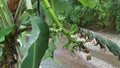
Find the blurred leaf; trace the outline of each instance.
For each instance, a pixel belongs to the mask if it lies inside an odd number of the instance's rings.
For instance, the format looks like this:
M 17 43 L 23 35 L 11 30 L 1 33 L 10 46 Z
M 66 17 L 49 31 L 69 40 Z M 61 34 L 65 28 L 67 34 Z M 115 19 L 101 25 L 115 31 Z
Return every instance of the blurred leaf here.
M 54 9 L 55 14 L 58 15 L 57 17 L 60 15 L 58 14 L 62 15 L 60 14 L 64 14 L 64 17 L 67 13 L 72 12 L 69 10 L 73 9 L 70 7 L 72 6 L 70 2 L 66 0 L 55 0 L 52 2 L 51 0 L 50 4 L 51 4 L 53 9 Z
M 82 5 L 92 8 L 94 8 L 96 6 L 96 2 L 98 2 L 98 0 L 78 0 L 81 4 L 82 2 Z
M 30 16 L 31 12 L 29 10 L 28 11 L 24 11 L 21 18 L 22 25 L 27 26 L 29 26 L 31 23 L 30 18 L 31 14 Z
M 49 47 L 46 52 L 43 58 L 43 60 L 49 58 L 49 57 L 53 58 L 54 50 L 56 49 L 55 42 L 54 43 L 55 39 L 52 38 L 49 44 Z
M 105 45 L 108 47 L 109 51 L 113 53 L 114 55 L 119 57 L 120 59 L 120 48 L 117 44 L 112 41 L 101 36 L 96 33 L 93 33 L 92 31 L 93 36 L 99 39 L 101 44 L 103 44 L 102 47 L 105 47 Z
M 114 55 L 119 57 L 120 60 L 120 47 L 114 42 L 106 38 L 105 38 L 102 36 L 94 32 L 89 30 L 83 29 L 83 31 L 89 33 L 96 39 L 98 40 L 96 41 L 100 41 L 99 42 L 102 46 L 103 47 L 107 46 L 110 52 L 112 52 Z
M 106 38 L 103 37 L 94 32 L 91 32 L 93 37 L 95 38 L 98 43 L 98 45 L 99 43 L 101 48 L 105 48 L 106 43 L 105 42 Z
M 0 16 L 2 17 L 3 25 L 2 26 L 12 25 L 13 23 L 13 18 L 11 12 L 10 13 L 7 3 L 6 5 L 6 0 L 0 0 Z
M 49 49 L 47 49 L 45 54 L 43 58 L 43 60 L 44 60 L 50 57 L 50 59 L 53 55 L 52 51 Z
M 1 37 L 3 38 L 0 38 L 0 42 L 3 42 L 5 39 L 5 37 Z
M 0 46 L 0 59 L 2 56 L 2 49 Z M 1 43 L 0 45 L 1 46 Z
M 1 45 L 2 47 L 2 44 L 0 44 L 0 62 L 2 59 L 2 53 L 3 53 L 2 49 Z
M 11 26 L 7 27 L 3 29 L 0 30 L 0 39 L 4 37 L 6 35 L 10 33 L 13 27 L 14 26 Z
M 111 52 L 116 56 L 118 56 L 120 60 L 120 47 L 115 43 L 110 40 L 106 39 L 106 41 L 105 39 L 106 45 L 110 51 Z
M 27 53 L 25 53 L 27 49 L 28 41 L 26 41 L 26 32 L 23 32 L 19 38 L 17 39 L 19 39 L 21 44 L 20 45 L 20 50 L 22 54 L 23 55 Z
M 56 49 L 55 42 L 53 41 L 56 41 L 52 39 L 49 45 L 49 49 L 52 51 L 54 51 Z
M 69 41 L 67 41 L 64 45 L 63 47 L 67 47 L 66 48 L 72 43 Z
M 36 16 L 31 16 L 32 28 L 32 34 L 30 40 L 31 41 L 29 46 L 28 49 L 28 54 L 25 55 L 27 56 L 25 56 L 21 65 L 21 68 L 39 68 L 39 67 L 41 60 L 43 57 L 47 48 L 48 48 L 49 33 L 48 25 L 43 21 L 42 20 L 42 19 Z M 39 26 L 39 30 L 38 28 Z M 39 36 L 36 36 L 37 35 Z
M 27 10 L 28 9 L 32 9 L 32 5 L 31 0 L 25 0 L 26 2 L 25 1 L 26 5 Z
M 31 18 L 32 29 L 31 33 L 31 37 L 28 43 L 30 45 L 31 45 L 37 40 L 40 35 L 40 31 L 41 33 L 40 28 L 39 26 L 41 26 L 37 24 L 42 21 L 40 20 L 36 17 L 31 17 L 30 20 Z M 28 48 L 30 47 L 29 45 Z
M 73 24 L 70 29 L 69 33 L 70 35 L 76 32 L 77 30 L 78 32 L 78 26 L 75 24 Z

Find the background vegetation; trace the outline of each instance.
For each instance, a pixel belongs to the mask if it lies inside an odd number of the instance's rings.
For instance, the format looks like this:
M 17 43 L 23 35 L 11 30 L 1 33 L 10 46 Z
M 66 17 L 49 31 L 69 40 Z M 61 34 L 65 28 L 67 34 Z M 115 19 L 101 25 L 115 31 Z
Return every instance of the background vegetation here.
M 120 26 L 119 28 L 119 23 L 120 19 L 119 21 L 120 17 L 119 19 L 120 14 L 119 16 L 120 10 L 119 11 L 120 4 L 119 6 L 120 2 L 119 0 L 91 0 L 91 3 L 94 5 L 90 6 L 86 6 L 88 5 L 83 6 L 83 4 L 78 2 L 77 0 L 73 1 L 74 0 L 63 0 L 59 1 L 60 0 L 52 2 L 51 3 L 51 5 L 54 4 L 54 11 L 56 14 L 59 20 L 59 17 L 61 21 L 61 18 L 66 21 L 62 21 L 62 22 L 67 23 L 75 23 L 79 25 L 80 26 L 86 26 L 86 25 L 90 26 L 92 24 L 93 26 L 93 24 L 99 27 L 105 28 L 112 29 L 119 32 Z M 65 6 L 67 7 L 64 7 Z

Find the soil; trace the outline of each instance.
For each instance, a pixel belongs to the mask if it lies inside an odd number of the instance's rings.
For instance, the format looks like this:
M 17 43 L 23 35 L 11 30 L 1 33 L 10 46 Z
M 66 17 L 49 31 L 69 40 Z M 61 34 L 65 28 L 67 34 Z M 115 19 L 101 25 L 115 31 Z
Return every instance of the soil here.
M 62 41 L 60 41 L 60 45 L 56 48 L 58 48 L 55 52 L 55 57 L 56 57 L 64 64 L 66 64 L 70 66 L 69 68 L 120 68 L 120 61 L 118 61 L 118 57 L 115 56 L 107 50 L 101 49 L 99 48 L 101 47 L 96 46 L 91 45 L 93 44 L 92 42 L 87 44 L 88 49 L 89 49 L 92 56 L 92 59 L 91 60 L 87 60 L 87 55 L 89 55 L 85 53 L 78 50 L 73 53 L 74 52 L 71 52 L 68 50 L 62 48 L 63 42 L 64 44 L 66 40 L 64 36 L 62 39 Z M 99 33 L 100 35 L 104 35 L 104 37 L 111 39 L 118 44 L 120 44 L 120 39 L 118 38 L 116 38 L 110 35 L 103 33 Z

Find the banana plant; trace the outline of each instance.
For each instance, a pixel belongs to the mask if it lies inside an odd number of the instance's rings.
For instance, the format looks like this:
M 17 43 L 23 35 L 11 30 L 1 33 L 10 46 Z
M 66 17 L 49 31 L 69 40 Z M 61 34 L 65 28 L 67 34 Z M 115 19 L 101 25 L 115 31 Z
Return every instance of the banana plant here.
M 25 68 L 27 67 L 32 68 L 39 68 L 40 62 L 46 51 L 48 47 L 49 35 L 49 28 L 48 26 L 42 18 L 42 17 L 38 15 L 34 15 L 32 7 L 32 3 L 31 0 L 0 0 L 0 27 L 0 48 L 2 49 L 2 53 L 0 63 L 0 68 L 20 68 L 18 67 Z M 28 29 L 31 36 L 29 42 L 26 49 L 26 53 L 23 55 L 21 55 L 20 46 L 21 46 L 19 41 L 19 35 L 20 37 L 22 33 L 27 31 Z M 23 23 L 22 19 L 23 20 L 26 17 L 29 17 L 29 19 L 30 26 L 21 24 Z M 26 5 L 26 9 L 22 7 Z M 26 22 L 28 21 L 28 20 L 27 21 L 23 21 Z M 25 14 L 26 11 L 26 16 Z M 21 57 L 24 56 L 23 58 Z M 31 65 L 30 67 L 28 66 Z M 21 59 L 23 60 L 20 60 Z

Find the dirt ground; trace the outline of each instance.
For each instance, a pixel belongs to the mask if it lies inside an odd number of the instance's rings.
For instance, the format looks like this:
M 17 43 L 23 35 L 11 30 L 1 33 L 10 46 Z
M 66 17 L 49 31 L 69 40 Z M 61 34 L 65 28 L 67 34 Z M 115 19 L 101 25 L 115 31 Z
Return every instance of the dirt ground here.
M 93 43 L 92 42 L 88 44 L 87 45 L 88 49 L 89 49 L 92 56 L 91 55 L 91 60 L 87 60 L 87 54 L 78 50 L 77 49 L 74 53 L 67 49 L 63 49 L 63 47 L 62 47 L 66 41 L 67 40 L 65 36 L 64 35 L 57 46 L 57 49 L 55 51 L 55 57 L 59 60 L 60 60 L 62 64 L 60 65 L 56 64 L 55 62 L 51 60 L 51 61 L 48 60 L 45 62 L 42 63 L 44 64 L 42 68 L 46 68 L 48 67 L 44 67 L 47 66 L 49 67 L 47 68 L 120 68 L 120 61 L 118 61 L 118 57 L 115 56 L 107 50 L 100 49 L 100 47 L 96 46 L 92 46 Z M 103 32 L 96 32 L 99 34 L 105 37 L 106 38 L 110 39 L 115 42 L 119 45 L 120 45 L 120 39 L 111 35 L 112 34 L 101 33 Z M 48 62 L 49 62 L 51 63 L 48 64 Z M 47 61 L 47 65 L 46 64 Z

